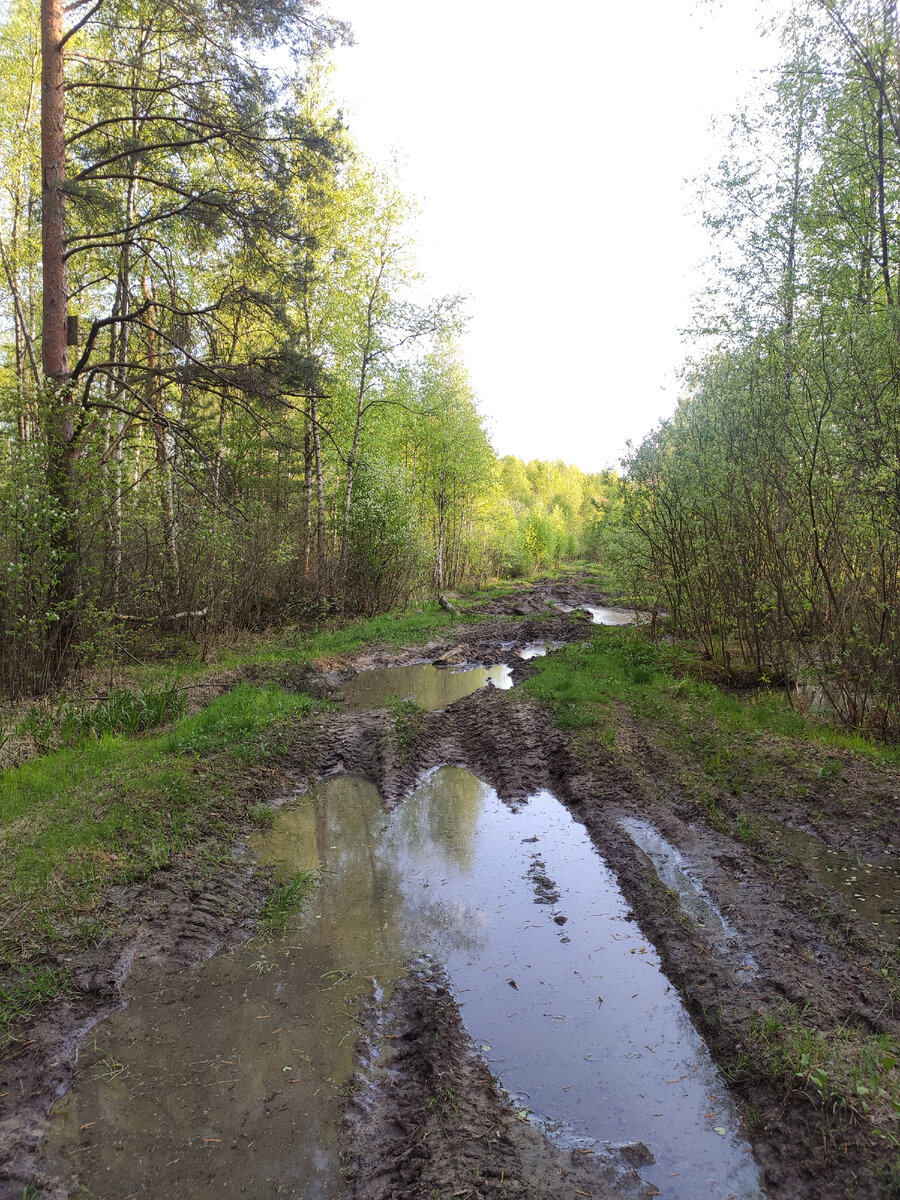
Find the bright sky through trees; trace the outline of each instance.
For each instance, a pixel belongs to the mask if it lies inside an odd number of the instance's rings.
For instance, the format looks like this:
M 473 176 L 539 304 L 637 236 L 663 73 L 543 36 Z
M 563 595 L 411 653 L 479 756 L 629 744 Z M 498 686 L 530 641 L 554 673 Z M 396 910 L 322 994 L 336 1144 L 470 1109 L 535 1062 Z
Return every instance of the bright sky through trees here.
M 615 464 L 626 439 L 637 441 L 675 406 L 677 365 L 685 354 L 677 331 L 687 323 L 708 241 L 691 214 L 692 189 L 683 182 L 716 162 L 718 141 L 709 129 L 712 115 L 728 113 L 775 55 L 774 39 L 760 39 L 756 3 L 739 0 L 716 6 L 692 0 L 645 0 L 640 4 L 579 0 L 550 8 L 527 0 L 457 0 L 451 5 L 419 0 L 329 0 L 330 11 L 353 24 L 357 45 L 337 52 L 334 88 L 363 147 L 378 160 L 400 153 L 404 186 L 424 207 L 418 235 L 419 260 L 433 290 L 466 292 L 473 321 L 463 349 L 499 453 L 571 461 L 590 471 Z

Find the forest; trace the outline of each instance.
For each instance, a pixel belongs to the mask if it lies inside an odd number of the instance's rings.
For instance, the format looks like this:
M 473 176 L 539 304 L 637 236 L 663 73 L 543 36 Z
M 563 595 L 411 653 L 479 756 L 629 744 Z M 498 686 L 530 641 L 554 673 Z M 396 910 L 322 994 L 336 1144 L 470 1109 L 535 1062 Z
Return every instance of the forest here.
M 466 303 L 460 296 L 431 297 L 416 267 L 409 202 L 389 170 L 367 161 L 329 90 L 329 49 L 352 36 L 346 26 L 305 2 L 157 5 L 133 3 L 48 4 L 13 0 L 0 28 L 4 99 L 0 135 L 0 558 L 0 693 L 10 697 L 47 690 L 79 665 L 139 656 L 148 644 L 207 646 L 229 633 L 340 613 L 371 615 L 455 589 L 584 557 L 599 562 L 612 590 L 669 615 L 674 635 L 695 638 L 721 670 L 778 686 L 817 687 L 845 723 L 894 738 L 900 726 L 898 571 L 900 567 L 900 41 L 894 7 L 862 0 L 797 3 L 774 28 L 782 60 L 757 97 L 724 121 L 724 155 L 698 184 L 697 199 L 713 250 L 696 310 L 677 410 L 612 470 L 593 476 L 565 464 L 498 459 L 461 355 Z M 42 55 L 41 19 L 58 48 Z
M 466 312 L 460 297 L 427 298 L 416 269 L 408 203 L 389 172 L 366 161 L 329 93 L 328 51 L 350 31 L 309 3 L 70 4 L 12 0 L 0 30 L 3 98 L 0 135 L 0 355 L 0 693 L 13 696 L 58 684 L 76 665 L 127 657 L 149 641 L 204 645 L 229 632 L 336 613 L 371 614 L 500 574 L 522 575 L 580 552 L 615 485 L 615 475 L 588 476 L 573 466 L 497 459 L 458 349 Z
M 676 629 L 701 641 L 705 653 L 725 671 L 744 670 L 777 685 L 799 681 L 817 686 L 845 722 L 895 739 L 900 728 L 900 278 L 900 43 L 895 5 L 819 0 L 794 6 L 780 29 L 782 63 L 758 99 L 730 118 L 726 153 L 700 186 L 699 200 L 714 252 L 691 340 L 701 349 L 683 370 L 683 396 L 674 415 L 631 452 L 625 467 L 628 556 L 648 595 L 669 610 Z
M 0 27 L 0 1200 L 247 1195 L 372 1200 L 629 1200 L 883 1200 L 900 1195 L 900 13 L 886 0 L 764 0 L 759 10 L 778 60 L 735 113 L 716 117 L 721 153 L 692 187 L 709 255 L 692 311 L 675 410 L 608 470 L 500 453 L 491 440 L 495 396 L 480 394 L 466 368 L 468 299 L 435 293 L 417 265 L 414 200 L 357 139 L 335 86 L 352 29 L 313 0 L 4 0 Z M 539 303 L 567 301 L 544 290 L 520 341 L 539 375 L 546 428 L 562 413 L 561 339 L 539 336 Z M 634 57 L 672 56 L 662 25 L 704 44 L 692 0 L 655 0 L 642 11 Z M 561 197 L 523 256 L 562 252 L 566 170 L 528 126 L 528 148 Z M 623 353 L 599 322 L 582 396 L 585 418 L 639 401 L 603 392 L 604 356 Z M 417 9 L 416 54 L 462 16 L 454 7 L 384 4 L 377 18 L 400 37 L 398 12 Z M 602 186 L 653 186 L 655 129 L 636 129 L 633 165 L 615 164 Z M 472 31 L 486 62 L 528 53 L 488 19 Z M 607 111 L 599 101 L 589 113 L 565 112 L 600 162 Z M 541 61 L 552 119 L 566 70 L 563 54 Z M 645 340 L 665 337 L 652 290 L 633 320 Z M 465 134 L 502 157 L 500 117 Z M 580 429 L 585 464 L 611 461 Z

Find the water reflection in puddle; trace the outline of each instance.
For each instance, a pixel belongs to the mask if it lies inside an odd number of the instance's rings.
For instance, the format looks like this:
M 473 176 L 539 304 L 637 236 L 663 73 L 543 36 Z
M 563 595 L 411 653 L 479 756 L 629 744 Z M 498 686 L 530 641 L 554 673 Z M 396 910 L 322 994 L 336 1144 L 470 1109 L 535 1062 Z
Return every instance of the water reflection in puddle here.
M 641 624 L 649 619 L 647 614 L 629 610 L 619 610 L 598 606 L 584 605 L 584 609 L 590 613 L 593 623 L 608 626 L 631 626 Z
M 650 620 L 650 614 L 635 610 L 627 610 L 584 604 L 575 606 L 557 601 L 553 601 L 554 606 L 562 612 L 569 613 L 576 611 L 586 611 L 591 615 L 592 623 L 609 626 L 632 626 L 645 623 Z
M 525 644 L 518 651 L 519 657 L 524 660 L 529 660 L 535 657 L 545 656 L 548 653 L 565 645 L 566 643 L 559 641 L 536 641 Z
M 50 1147 L 97 1197 L 222 1196 L 224 1179 L 233 1194 L 269 1195 L 276 1180 L 287 1194 L 323 1200 L 339 1191 L 335 1140 L 342 1088 L 352 1069 L 354 997 L 397 979 L 407 961 L 427 951 L 444 962 L 469 1030 L 505 1086 L 552 1129 L 601 1143 L 645 1142 L 657 1160 L 640 1172 L 668 1200 L 760 1196 L 758 1176 L 731 1099 L 706 1050 L 585 831 L 551 795 L 542 792 L 515 811 L 468 771 L 442 767 L 389 816 L 371 785 L 348 777 L 332 778 L 313 796 L 282 812 L 257 847 L 265 860 L 320 872 L 320 884 L 282 944 L 247 946 L 181 975 L 143 981 L 126 1009 L 100 1026 L 81 1053 L 92 1068 L 54 1116 Z
M 815 878 L 843 896 L 852 914 L 873 925 L 878 936 L 892 942 L 900 940 L 900 871 L 890 867 L 871 864 L 854 855 L 832 849 L 820 838 L 778 821 L 763 820 L 763 827 L 792 859 L 798 862 Z
M 486 667 L 438 668 L 429 663 L 416 665 L 375 668 L 361 671 L 347 680 L 336 697 L 349 712 L 358 712 L 382 705 L 391 698 L 413 699 L 424 709 L 431 711 L 442 709 L 490 683 L 500 689 L 512 688 L 510 667 L 504 663 Z
M 263 850 L 269 860 L 341 871 L 336 855 L 358 864 L 359 853 L 371 861 L 373 885 L 365 889 L 375 953 L 347 968 L 370 972 L 382 979 L 411 954 L 429 952 L 445 965 L 468 1027 L 504 1084 L 548 1123 L 580 1137 L 608 1143 L 644 1141 L 658 1161 L 642 1173 L 672 1200 L 718 1194 L 758 1196 L 758 1178 L 729 1096 L 693 1026 L 630 915 L 614 879 L 569 811 L 545 791 L 514 812 L 470 772 L 442 767 L 381 825 L 371 844 L 354 849 L 338 840 L 324 854 L 320 838 L 312 854 L 309 808 L 283 814 Z M 346 804 L 346 782 L 331 780 L 317 806 L 331 812 Z M 359 915 L 359 900 L 347 894 L 337 901 Z
M 741 937 L 714 903 L 681 854 L 652 824 L 639 818 L 621 817 L 618 822 L 635 843 L 650 859 L 660 880 L 665 886 L 678 894 L 682 909 L 710 935 L 711 940 L 727 948 L 737 947 Z M 756 965 L 751 955 L 744 953 L 741 959 L 743 966 L 754 970 Z

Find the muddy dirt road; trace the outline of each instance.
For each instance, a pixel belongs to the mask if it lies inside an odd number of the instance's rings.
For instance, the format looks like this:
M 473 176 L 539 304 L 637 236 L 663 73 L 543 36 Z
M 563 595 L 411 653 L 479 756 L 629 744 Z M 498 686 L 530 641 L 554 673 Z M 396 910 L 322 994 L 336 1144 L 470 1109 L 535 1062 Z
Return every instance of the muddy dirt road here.
M 0 1069 L 0 1197 L 294 1196 L 303 1198 L 660 1196 L 798 1200 L 895 1196 L 891 1116 L 830 1110 L 808 1078 L 786 1083 L 760 1050 L 766 1021 L 796 1011 L 813 1032 L 897 1038 L 895 936 L 897 822 L 865 823 L 860 802 L 899 793 L 898 775 L 848 757 L 842 780 L 804 805 L 783 777 L 768 795 L 739 796 L 765 829 L 751 844 L 725 832 L 683 783 L 683 764 L 623 708 L 614 738 L 591 741 L 561 733 L 548 713 L 515 687 L 546 647 L 590 637 L 591 618 L 559 607 L 603 606 L 603 596 L 574 585 L 538 588 L 493 602 L 485 620 L 423 648 L 332 664 L 316 685 L 340 696 L 343 707 L 319 719 L 315 737 L 282 765 L 278 816 L 266 834 L 242 840 L 205 895 L 191 895 L 174 870 L 115 897 L 121 931 L 75 968 L 81 991 L 26 1031 Z M 281 938 L 248 940 L 268 879 L 254 864 L 269 862 L 284 872 L 312 869 L 320 882 Z M 822 748 L 804 746 L 796 777 L 806 780 Z M 384 702 L 414 692 L 421 710 Z M 782 776 L 794 759 L 773 748 Z

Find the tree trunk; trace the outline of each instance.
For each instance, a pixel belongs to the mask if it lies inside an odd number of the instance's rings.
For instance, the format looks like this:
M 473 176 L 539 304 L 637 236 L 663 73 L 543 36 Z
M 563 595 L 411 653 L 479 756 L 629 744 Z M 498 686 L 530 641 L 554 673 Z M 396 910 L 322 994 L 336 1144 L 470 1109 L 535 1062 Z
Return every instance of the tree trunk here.
M 437 500 L 438 520 L 438 532 L 435 567 L 435 580 L 437 588 L 440 592 L 444 585 L 444 556 L 445 534 L 445 489 L 443 472 L 442 470 Z
M 317 560 L 316 580 L 317 590 L 320 594 L 325 586 L 326 568 L 325 541 L 325 501 L 324 468 L 321 439 L 321 433 L 318 421 L 318 404 L 314 395 L 311 401 L 312 431 L 315 466 L 317 502 L 316 532 Z
M 177 543 L 177 525 L 174 483 L 174 467 L 170 446 L 169 420 L 160 405 L 160 400 L 157 371 L 157 350 L 156 307 L 150 306 L 147 316 L 147 361 L 144 394 L 144 403 L 149 415 L 155 443 L 158 487 L 163 525 L 164 581 L 164 607 L 171 611 L 178 609 L 180 597 L 180 567 Z M 148 303 L 153 300 L 152 288 L 146 276 L 142 282 L 143 297 Z
M 45 377 L 60 389 L 67 383 L 69 376 L 67 341 L 67 308 L 68 300 L 65 249 L 65 196 L 64 68 L 61 44 L 64 34 L 62 0 L 41 0 L 42 43 L 41 112 L 42 229 L 42 274 L 43 304 L 42 327 L 42 364 Z
M 48 669 L 51 677 L 56 676 L 74 632 L 78 549 L 73 510 L 75 497 L 74 415 L 69 381 L 67 313 L 68 299 L 65 248 L 65 199 L 64 70 L 62 42 L 64 36 L 62 0 L 41 0 L 42 67 L 41 84 L 42 260 L 42 369 L 47 392 L 48 490 L 57 510 L 50 545 L 58 566 L 48 597 L 52 622 L 48 647 Z
M 304 527 L 302 561 L 302 576 L 305 588 L 309 588 L 311 563 L 313 491 L 313 466 L 314 456 L 310 423 L 307 418 L 304 433 L 303 525 Z

